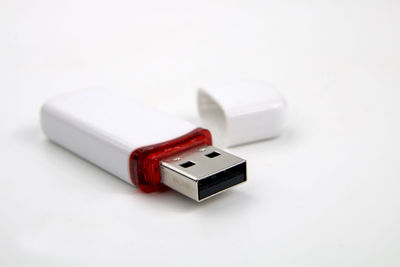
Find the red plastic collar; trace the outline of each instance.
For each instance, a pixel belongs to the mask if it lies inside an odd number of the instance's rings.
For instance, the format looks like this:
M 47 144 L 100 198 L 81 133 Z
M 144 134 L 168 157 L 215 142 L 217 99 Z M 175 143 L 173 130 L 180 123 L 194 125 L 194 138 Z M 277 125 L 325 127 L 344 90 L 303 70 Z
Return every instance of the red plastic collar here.
M 161 143 L 139 148 L 132 152 L 130 156 L 129 163 L 131 179 L 132 183 L 140 187 L 142 191 L 147 192 L 162 191 L 167 188 L 161 184 L 161 177 L 160 173 L 159 162 L 164 159 L 193 148 L 204 145 L 212 145 L 212 138 L 210 133 L 207 129 L 197 128 L 189 133 L 178 138 Z

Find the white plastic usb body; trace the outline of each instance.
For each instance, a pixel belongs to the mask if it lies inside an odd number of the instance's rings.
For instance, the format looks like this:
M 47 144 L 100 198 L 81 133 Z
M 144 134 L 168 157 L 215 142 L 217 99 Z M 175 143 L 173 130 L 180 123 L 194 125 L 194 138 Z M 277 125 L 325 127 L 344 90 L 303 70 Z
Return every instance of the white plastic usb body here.
M 247 180 L 245 160 L 213 147 L 210 131 L 200 128 L 186 121 L 170 116 L 107 90 L 99 89 L 89 89 L 70 93 L 56 97 L 45 103 L 41 110 L 41 122 L 43 130 L 50 140 L 98 166 L 130 184 L 136 185 L 145 192 L 163 190 L 167 186 L 197 201 L 206 199 L 224 190 Z

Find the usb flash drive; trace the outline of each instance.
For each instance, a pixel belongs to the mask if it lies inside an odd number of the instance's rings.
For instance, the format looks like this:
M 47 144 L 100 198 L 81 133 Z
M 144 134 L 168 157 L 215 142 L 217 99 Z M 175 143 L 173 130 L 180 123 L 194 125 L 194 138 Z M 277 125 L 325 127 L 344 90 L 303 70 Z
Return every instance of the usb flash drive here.
M 246 161 L 229 153 L 212 146 L 212 138 L 210 132 L 206 129 L 199 128 L 188 122 L 165 114 L 106 90 L 98 89 L 91 89 L 69 93 L 57 97 L 44 104 L 41 110 L 41 122 L 43 130 L 50 140 L 80 156 L 128 183 L 138 186 L 144 192 L 162 191 L 167 186 L 197 201 L 201 201 L 242 182 L 246 181 Z

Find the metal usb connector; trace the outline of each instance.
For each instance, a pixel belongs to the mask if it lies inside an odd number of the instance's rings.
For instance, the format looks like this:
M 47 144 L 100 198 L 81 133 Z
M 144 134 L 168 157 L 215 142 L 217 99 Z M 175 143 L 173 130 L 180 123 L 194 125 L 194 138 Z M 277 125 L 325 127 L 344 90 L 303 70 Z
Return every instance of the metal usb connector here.
M 246 181 L 247 180 L 246 169 L 246 162 L 245 160 L 212 146 L 204 146 L 183 153 L 167 159 L 160 162 L 160 169 L 163 184 L 199 202 L 217 194 L 231 187 Z

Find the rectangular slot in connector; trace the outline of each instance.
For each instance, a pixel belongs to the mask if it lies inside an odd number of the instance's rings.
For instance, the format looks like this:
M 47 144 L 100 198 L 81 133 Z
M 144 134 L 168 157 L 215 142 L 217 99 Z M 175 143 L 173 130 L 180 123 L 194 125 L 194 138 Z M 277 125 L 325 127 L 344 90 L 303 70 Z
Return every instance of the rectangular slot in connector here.
M 245 162 L 235 166 L 212 175 L 203 179 L 198 182 L 198 192 L 199 200 L 201 200 L 240 183 L 246 181 L 246 164 Z
M 195 163 L 191 161 L 188 161 L 182 164 L 179 165 L 182 166 L 184 168 L 188 168 L 194 165 L 195 165 Z
M 205 155 L 210 158 L 214 158 L 220 155 L 221 154 L 215 151 L 212 152 L 208 154 Z

